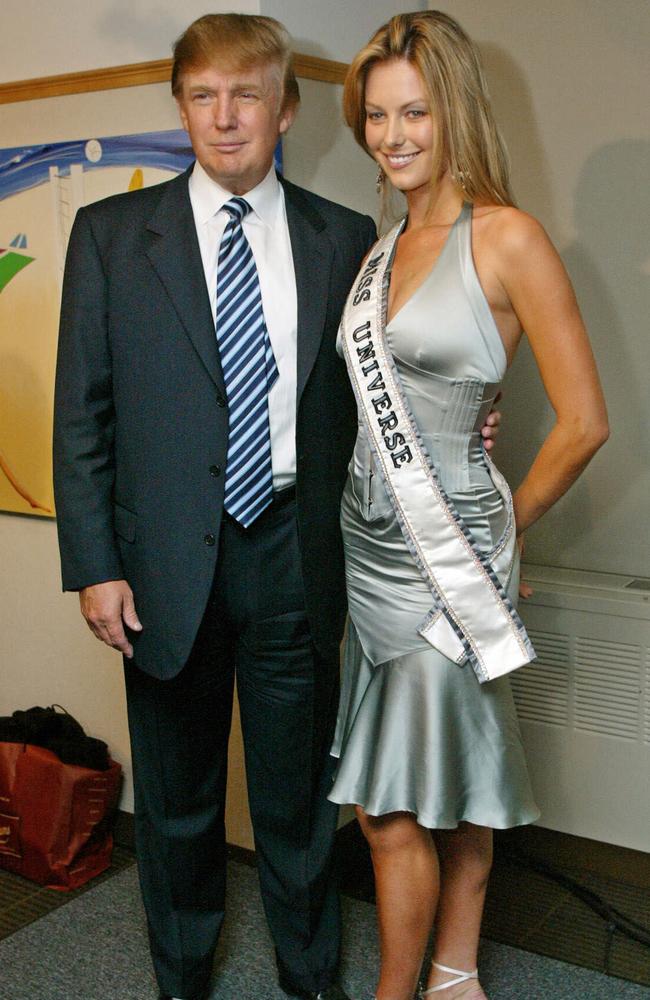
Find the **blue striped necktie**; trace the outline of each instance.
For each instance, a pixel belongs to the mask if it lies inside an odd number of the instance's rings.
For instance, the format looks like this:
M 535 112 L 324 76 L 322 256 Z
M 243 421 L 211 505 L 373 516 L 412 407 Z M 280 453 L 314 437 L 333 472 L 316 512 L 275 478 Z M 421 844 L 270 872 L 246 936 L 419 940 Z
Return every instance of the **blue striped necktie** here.
M 279 375 L 264 318 L 258 274 L 251 249 L 242 227 L 242 219 L 250 210 L 250 206 L 243 198 L 233 197 L 223 207 L 230 215 L 219 248 L 217 279 L 216 332 L 229 409 L 228 447 L 226 468 L 224 506 L 227 512 L 245 527 L 251 524 L 270 503 L 272 498 L 272 473 L 268 402 L 268 393 Z

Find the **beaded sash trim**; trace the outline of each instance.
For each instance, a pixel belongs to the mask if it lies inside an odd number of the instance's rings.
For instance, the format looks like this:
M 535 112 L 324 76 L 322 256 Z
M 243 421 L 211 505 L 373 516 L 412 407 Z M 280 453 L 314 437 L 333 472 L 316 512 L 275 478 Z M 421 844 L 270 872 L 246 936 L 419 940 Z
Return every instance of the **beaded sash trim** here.
M 536 656 L 523 624 L 498 575 L 506 575 L 515 544 L 512 502 L 506 482 L 492 463 L 488 463 L 496 487 L 502 494 L 509 510 L 508 526 L 498 545 L 489 555 L 481 550 L 441 484 L 417 428 L 386 341 L 387 277 L 403 221 L 375 244 L 347 300 L 341 324 L 340 337 L 350 377 L 373 456 L 409 550 L 432 593 L 433 608 L 418 628 L 420 634 L 444 655 L 460 664 L 468 659 L 480 682 L 488 681 L 528 663 Z

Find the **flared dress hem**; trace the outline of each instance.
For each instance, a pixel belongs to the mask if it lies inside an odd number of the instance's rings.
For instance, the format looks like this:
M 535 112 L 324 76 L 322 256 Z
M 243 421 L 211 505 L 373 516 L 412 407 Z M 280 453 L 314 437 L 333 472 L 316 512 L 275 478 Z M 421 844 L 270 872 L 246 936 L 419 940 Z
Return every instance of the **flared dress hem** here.
M 496 830 L 505 830 L 534 823 L 541 815 L 540 811 L 536 810 L 522 816 L 503 818 L 499 818 L 480 816 L 471 812 L 464 813 L 455 819 L 448 817 L 429 816 L 406 804 L 400 804 L 380 807 L 355 800 L 363 797 L 359 796 L 351 800 L 346 797 L 330 795 L 328 800 L 338 805 L 351 805 L 361 807 L 367 815 L 378 818 L 394 813 L 407 813 L 413 815 L 420 826 L 433 830 L 439 829 L 450 830 L 457 829 L 461 823 L 466 822 L 471 824 Z

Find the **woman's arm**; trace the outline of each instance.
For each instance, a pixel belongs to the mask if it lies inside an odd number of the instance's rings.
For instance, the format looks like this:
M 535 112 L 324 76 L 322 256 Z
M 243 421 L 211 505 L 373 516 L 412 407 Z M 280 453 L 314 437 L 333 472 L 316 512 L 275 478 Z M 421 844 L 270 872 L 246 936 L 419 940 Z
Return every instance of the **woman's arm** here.
M 499 221 L 498 244 L 498 276 L 512 308 L 528 338 L 548 397 L 556 416 L 556 423 L 544 442 L 529 471 L 513 497 L 518 535 L 522 533 L 559 499 L 574 482 L 609 434 L 605 403 L 593 355 L 570 281 L 560 257 L 540 224 L 530 217 L 516 210 L 506 210 Z

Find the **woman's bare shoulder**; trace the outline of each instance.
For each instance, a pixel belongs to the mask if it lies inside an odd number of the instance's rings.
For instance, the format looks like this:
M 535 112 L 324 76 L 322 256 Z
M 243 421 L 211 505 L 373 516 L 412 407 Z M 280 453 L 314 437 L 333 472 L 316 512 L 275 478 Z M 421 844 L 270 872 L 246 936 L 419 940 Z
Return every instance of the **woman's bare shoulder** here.
M 514 206 L 488 205 L 474 206 L 474 215 L 481 237 L 505 259 L 518 260 L 522 254 L 554 252 L 552 243 L 542 224 L 530 214 Z

